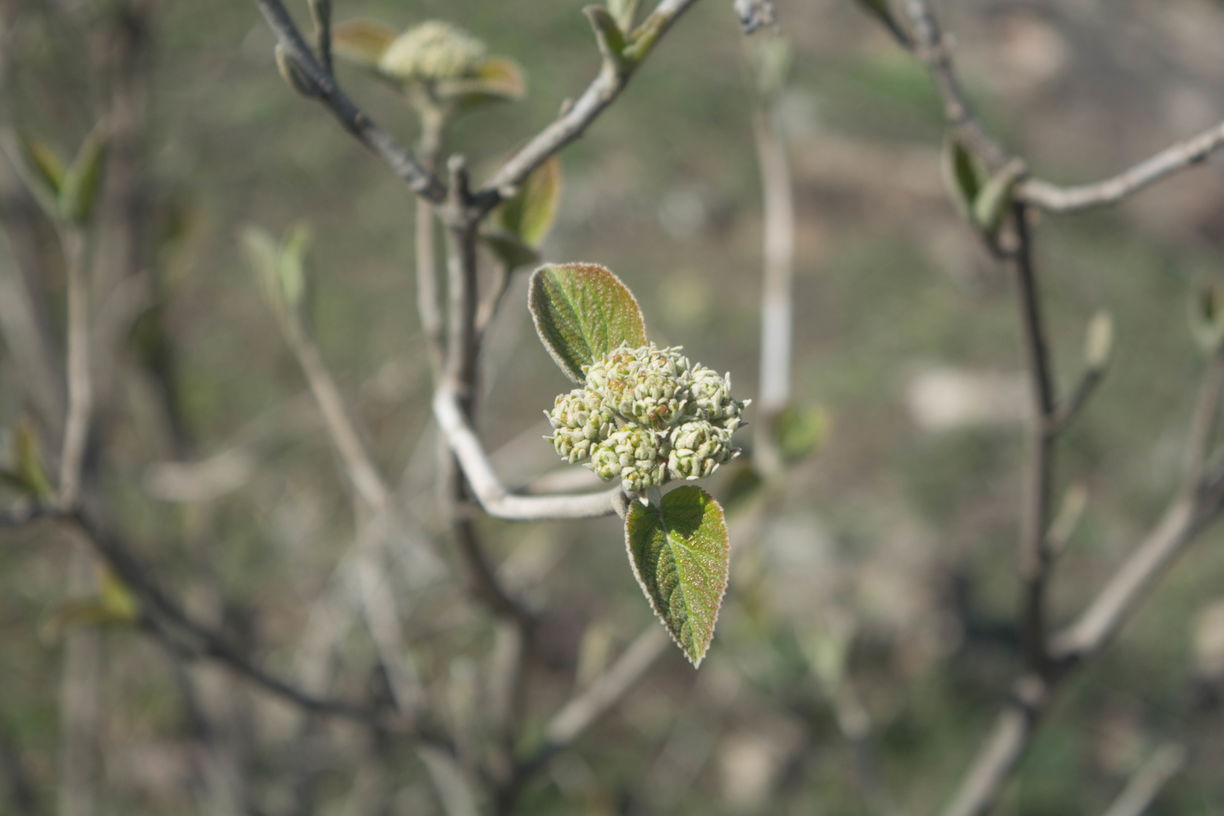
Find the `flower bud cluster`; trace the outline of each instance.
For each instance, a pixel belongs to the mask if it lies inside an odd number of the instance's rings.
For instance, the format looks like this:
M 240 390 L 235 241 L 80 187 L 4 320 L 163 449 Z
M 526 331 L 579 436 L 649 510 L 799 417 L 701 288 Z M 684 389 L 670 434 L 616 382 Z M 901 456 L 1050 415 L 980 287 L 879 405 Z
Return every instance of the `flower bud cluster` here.
M 459 28 L 443 21 L 427 21 L 408 30 L 391 44 L 380 60 L 380 67 L 385 73 L 404 79 L 436 80 L 460 78 L 470 74 L 487 52 L 484 43 Z
M 546 412 L 553 429 L 552 441 L 557 454 L 572 464 L 590 459 L 588 466 L 604 480 L 620 479 L 626 491 L 640 493 L 673 479 L 693 480 L 710 476 L 718 466 L 731 460 L 741 452 L 731 446 L 731 434 L 742 425 L 742 411 L 749 404 L 730 397 L 730 379 L 700 364 L 692 365 L 679 348 L 660 348 L 652 344 L 634 349 L 624 345 L 584 369 L 585 386 L 558 397 L 552 412 Z

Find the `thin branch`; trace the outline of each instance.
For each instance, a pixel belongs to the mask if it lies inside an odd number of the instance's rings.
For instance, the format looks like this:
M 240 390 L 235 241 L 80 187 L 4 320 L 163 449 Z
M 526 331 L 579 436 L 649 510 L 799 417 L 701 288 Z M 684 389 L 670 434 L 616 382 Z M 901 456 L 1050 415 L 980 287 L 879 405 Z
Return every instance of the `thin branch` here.
M 18 816 L 37 816 L 41 813 L 34 783 L 17 744 L 5 728 L 0 728 L 0 778 L 3 782 L 8 794 L 7 799 Z
M 1066 212 L 1113 204 L 1173 174 L 1203 162 L 1214 152 L 1224 146 L 1224 121 L 1195 136 L 1170 146 L 1114 176 L 1094 183 L 1070 186 L 1060 186 L 1038 179 L 1022 181 L 1017 190 L 1018 197 L 1044 209 L 1056 212 Z
M 633 31 L 632 38 L 644 44 L 632 59 L 616 62 L 604 59 L 600 72 L 578 99 L 566 108 L 562 115 L 532 139 L 491 176 L 474 198 L 480 211 L 486 213 L 510 196 L 532 171 L 564 146 L 580 137 L 587 128 L 621 93 L 635 70 L 677 19 L 699 0 L 663 0 L 640 26 Z
M 542 495 L 516 495 L 509 492 L 495 473 L 480 441 L 461 411 L 454 393 L 443 387 L 438 390 L 433 401 L 433 411 L 448 446 L 457 459 L 470 486 L 482 508 L 490 515 L 501 519 L 525 521 L 593 518 L 616 514 L 621 494 L 619 487 L 597 493 Z
M 193 618 L 159 586 L 124 540 L 114 535 L 88 512 L 78 509 L 73 511 L 50 510 L 44 515 L 57 519 L 80 534 L 107 563 L 121 581 L 139 600 L 141 608 L 158 640 L 180 656 L 209 658 L 266 692 L 305 711 L 347 719 L 385 732 L 415 737 L 449 751 L 449 741 L 423 717 L 423 712 L 398 713 L 385 711 L 341 699 L 312 694 L 274 675 L 252 662 L 221 633 Z M 185 654 L 182 640 L 171 636 L 171 630 L 177 630 L 195 644 Z
M 501 305 L 513 279 L 514 268 L 508 264 L 499 261 L 494 270 L 494 277 L 485 296 L 481 301 L 478 307 L 476 317 L 477 342 L 480 344 L 490 323 L 496 315 Z
M 1052 212 L 1068 212 L 1113 204 L 1173 174 L 1202 162 L 1224 145 L 1224 121 L 1194 136 L 1174 144 L 1119 173 L 1103 180 L 1080 185 L 1062 186 L 1034 177 L 1023 180 L 1015 190 L 1015 198 Z M 913 34 L 908 48 L 922 60 L 932 77 L 943 104 L 945 118 L 957 136 L 992 168 L 1000 168 L 1013 158 L 981 125 L 963 88 L 951 52 L 928 0 L 905 0 L 904 6 Z
M 964 90 L 948 44 L 944 37 L 929 0 L 905 0 L 904 8 L 912 30 L 912 50 L 927 67 L 942 102 L 944 116 L 956 137 L 992 168 L 1002 167 L 1009 157 L 1004 148 L 989 135 L 980 123 Z
M 58 433 L 61 419 L 64 415 L 66 400 L 63 381 L 51 338 L 25 280 L 26 276 L 17 265 L 17 253 L 13 247 L 10 264 L 0 261 L 0 329 L 9 359 L 19 374 L 17 380 L 29 393 L 40 415 L 44 427 Z
M 1098 366 L 1093 366 L 1085 370 L 1073 388 L 1066 400 L 1059 404 L 1056 416 L 1052 420 L 1052 432 L 1056 434 L 1061 433 L 1069 427 L 1079 415 L 1089 400 L 1103 380 L 1105 369 Z
M 1049 641 L 1049 670 L 1043 675 L 1031 673 L 1017 681 L 1012 701 L 1005 707 L 987 739 L 968 770 L 945 816 L 980 816 L 993 805 L 1025 753 L 1040 719 L 1061 682 L 1105 648 L 1175 559 L 1185 552 L 1194 537 L 1219 515 L 1224 499 L 1224 474 L 1216 474 L 1184 486 L 1156 526 L 1129 555 L 1079 617 Z M 1205 374 L 1197 414 L 1200 418 L 1218 411 L 1221 393 L 1218 369 L 1224 370 L 1222 359 L 1218 354 Z M 1197 419 L 1190 435 L 1189 446 L 1202 456 L 1210 439 L 1207 420 Z
M 478 306 L 477 229 L 477 220 L 468 214 L 468 206 L 471 200 L 465 163 L 461 156 L 452 156 L 448 163 L 450 178 L 450 195 L 446 211 L 448 278 L 448 295 L 447 384 L 459 394 L 465 412 L 469 412 L 474 397 L 477 372 L 476 314 Z
M 79 497 L 93 407 L 93 389 L 90 358 L 91 354 L 88 282 L 85 267 L 85 235 L 79 228 L 68 227 L 60 234 L 66 265 L 67 309 L 67 408 L 60 461 L 58 500 L 63 507 L 73 506 Z
M 327 429 L 336 449 L 344 463 L 348 477 L 359 497 L 371 507 L 385 512 L 389 502 L 390 489 L 377 468 L 364 440 L 367 436 L 358 425 L 318 348 L 309 335 L 296 309 L 291 305 L 283 310 L 282 324 L 287 342 L 295 356 L 322 415 Z
M 943 812 L 944 816 L 981 816 L 990 809 L 1015 771 L 1049 703 L 1051 690 L 1041 678 L 1027 674 L 1015 683 L 1010 701 L 999 715 L 989 735 L 975 756 L 972 764 L 951 803 Z
M 590 686 L 570 700 L 555 714 L 546 727 L 544 742 L 522 765 L 521 774 L 526 775 L 542 767 L 552 756 L 572 743 L 625 698 L 667 648 L 668 639 L 662 627 L 653 624 L 640 634 L 618 659 Z
M 1132 778 L 1103 816 L 1141 816 L 1148 811 L 1163 788 L 1186 766 L 1187 752 L 1181 745 L 1170 744 L 1162 747 L 1148 760 Z
M 1057 408 L 1047 337 L 1033 257 L 1033 248 L 1026 204 L 1015 204 L 1011 215 L 1018 243 L 1012 259 L 1020 309 L 1024 352 L 1032 405 L 1029 421 L 1029 458 L 1020 536 L 1020 565 L 1023 588 L 1021 607 L 1021 624 L 1022 636 L 1029 665 L 1038 672 L 1044 672 L 1046 661 L 1045 593 L 1052 559 L 1046 535 L 1049 528 L 1053 466 L 1054 425 Z
M 441 202 L 445 196 L 445 188 L 438 179 L 421 165 L 410 151 L 398 144 L 390 134 L 375 123 L 348 98 L 339 87 L 335 78 L 318 60 L 280 0 L 254 0 L 282 47 L 316 89 L 320 100 L 342 127 L 383 160 L 399 178 L 405 181 L 414 192 L 431 202 Z
M 764 420 L 757 429 L 754 459 L 764 473 L 776 472 L 782 468 L 782 458 L 777 444 L 774 422 L 790 399 L 793 362 L 793 292 L 795 241 L 795 214 L 793 190 L 785 140 L 780 128 L 775 105 L 770 100 L 754 116 L 753 129 L 763 195 L 763 252 L 764 264 L 762 280 L 759 411 Z
M 416 228 L 415 250 L 416 254 L 417 307 L 435 380 L 441 375 L 445 352 L 445 328 L 439 300 L 438 274 L 435 230 L 436 222 L 434 206 L 426 200 L 417 199 L 415 212 Z M 421 129 L 418 149 L 424 166 L 431 172 L 435 172 L 443 149 L 448 114 L 436 104 L 425 104 L 420 109 Z

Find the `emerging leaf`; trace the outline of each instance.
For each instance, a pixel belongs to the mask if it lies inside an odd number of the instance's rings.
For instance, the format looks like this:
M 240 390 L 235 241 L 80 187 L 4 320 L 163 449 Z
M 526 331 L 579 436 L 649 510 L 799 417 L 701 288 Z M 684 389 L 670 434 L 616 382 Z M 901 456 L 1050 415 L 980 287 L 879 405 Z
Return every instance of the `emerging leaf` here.
M 728 584 L 730 549 L 724 513 L 718 503 L 698 486 L 684 486 L 668 493 L 656 504 L 644 505 L 633 501 L 625 520 L 626 542 L 633 571 L 655 613 L 695 667 L 700 665 L 712 639 L 720 607 Z
M 1107 311 L 1100 311 L 1093 316 L 1089 324 L 1086 337 L 1084 350 L 1085 362 L 1088 369 L 1094 371 L 1103 371 L 1108 365 L 1112 357 L 1114 342 L 1114 326 L 1112 317 Z
M 63 161 L 46 143 L 28 133 L 17 133 L 17 142 L 21 152 L 21 158 L 33 177 L 31 180 L 41 185 L 53 195 L 58 195 L 63 181 L 64 171 Z
M 621 31 L 631 31 L 642 0 L 607 0 L 607 9 L 615 19 Z
M 278 43 L 275 48 L 274 52 L 277 68 L 283 80 L 297 93 L 307 99 L 316 98 L 321 95 L 320 89 L 293 56 Z
M 257 275 L 271 304 L 281 317 L 288 316 L 283 310 L 293 310 L 300 314 L 307 289 L 304 261 L 310 240 L 309 230 L 302 224 L 291 229 L 283 242 L 278 242 L 264 230 L 256 227 L 247 228 L 242 235 L 243 247 L 249 263 Z
M 34 499 L 45 500 L 51 497 L 54 490 L 46 473 L 40 441 L 33 424 L 27 420 L 23 420 L 15 427 L 14 438 L 15 457 L 13 474 L 18 485 Z
M 1026 172 L 1022 162 L 1016 161 L 1008 164 L 986 182 L 978 194 L 973 204 L 973 216 L 975 224 L 988 235 L 994 235 L 1012 202 L 1012 193 L 1016 185 Z
M 102 126 L 98 125 L 87 137 L 65 175 L 59 193 L 60 210 L 64 218 L 73 223 L 82 224 L 89 220 L 100 190 L 105 167 L 107 145 Z
M 497 224 L 507 232 L 516 236 L 529 247 L 538 248 L 543 242 L 554 222 L 562 191 L 562 177 L 559 159 L 554 155 L 534 170 L 522 184 L 516 194 L 499 208 L 496 214 Z
M 605 267 L 593 264 L 567 264 L 541 266 L 532 276 L 529 293 L 529 307 L 539 336 L 552 357 L 570 379 L 580 383 L 584 380 L 583 367 L 606 356 L 622 344 L 637 348 L 646 344 L 645 323 L 636 299 L 619 278 Z
M 1224 345 L 1224 287 L 1218 284 L 1212 283 L 1201 287 L 1191 299 L 1190 326 L 1192 334 L 1204 352 L 1211 354 L 1217 354 Z
M 962 216 L 969 220 L 973 217 L 974 205 L 981 190 L 980 172 L 975 159 L 965 146 L 953 137 L 949 136 L 945 141 L 942 167 L 945 181 Z
M 368 20 L 352 20 L 335 25 L 332 30 L 332 39 L 333 53 L 337 56 L 367 70 L 377 71 L 381 59 L 397 35 L 394 29 L 382 23 Z
M 494 102 L 519 100 L 526 94 L 526 81 L 522 67 L 516 61 L 503 57 L 489 57 L 478 62 L 469 76 L 437 80 L 434 85 L 434 93 L 440 99 L 452 102 L 463 110 Z
M 593 29 L 601 55 L 606 61 L 610 61 L 618 71 L 623 71 L 628 67 L 623 55 L 627 44 L 626 36 L 617 21 L 609 11 L 599 6 L 588 6 L 584 10 Z
M 501 262 L 512 270 L 537 263 L 540 259 L 539 253 L 533 248 L 524 243 L 518 236 L 504 230 L 487 230 L 480 235 L 481 240 L 487 247 Z
M 784 408 L 774 421 L 774 432 L 784 460 L 790 464 L 796 463 L 810 454 L 821 445 L 827 436 L 829 428 L 829 418 L 827 412 L 820 406 L 807 406 L 791 404 Z

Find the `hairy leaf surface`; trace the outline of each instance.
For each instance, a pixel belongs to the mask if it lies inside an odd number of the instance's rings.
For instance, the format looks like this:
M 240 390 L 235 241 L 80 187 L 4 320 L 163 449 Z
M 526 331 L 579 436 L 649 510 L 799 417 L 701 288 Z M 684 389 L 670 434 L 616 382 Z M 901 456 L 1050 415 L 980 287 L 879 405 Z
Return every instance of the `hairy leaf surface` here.
M 701 664 L 712 639 L 720 607 L 728 582 L 730 549 L 724 513 L 721 507 L 708 493 L 696 486 L 684 486 L 665 494 L 657 504 L 643 505 L 639 502 L 632 503 L 625 521 L 627 547 L 634 574 L 658 617 L 695 667 Z
M 605 356 L 623 343 L 635 348 L 646 344 L 645 323 L 636 299 L 619 278 L 605 267 L 593 264 L 567 264 L 541 266 L 532 276 L 529 295 L 529 305 L 538 334 L 551 355 L 566 375 L 576 382 L 584 381 L 583 367 Z

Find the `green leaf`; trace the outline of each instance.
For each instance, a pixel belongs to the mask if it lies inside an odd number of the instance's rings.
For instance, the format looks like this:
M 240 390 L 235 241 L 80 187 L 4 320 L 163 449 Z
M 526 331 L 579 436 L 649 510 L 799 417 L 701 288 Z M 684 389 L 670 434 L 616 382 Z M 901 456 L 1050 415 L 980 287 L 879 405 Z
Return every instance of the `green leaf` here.
M 520 238 L 523 243 L 532 248 L 538 248 L 543 242 L 553 225 L 561 196 L 562 188 L 562 176 L 559 159 L 554 155 L 534 170 L 522 184 L 516 194 L 499 207 L 496 214 L 496 222 L 503 230 Z
M 623 343 L 633 347 L 643 346 L 647 343 L 644 320 L 636 299 L 619 278 L 605 267 L 593 264 L 543 265 L 532 275 L 529 292 L 529 306 L 537 332 L 548 351 L 566 375 L 576 382 L 583 382 L 583 367 L 605 356 Z
M 49 499 L 54 491 L 45 469 L 39 437 L 32 423 L 24 419 L 16 426 L 14 434 L 15 462 L 13 474 L 23 490 L 33 498 L 39 500 Z
M 311 231 L 302 223 L 291 228 L 285 239 L 279 256 L 278 275 L 282 293 L 287 303 L 297 309 L 301 305 L 304 297 L 307 283 L 305 268 L 305 258 L 311 242 Z
M 664 495 L 658 505 L 633 502 L 625 518 L 626 542 L 634 574 L 657 616 L 694 666 L 699 666 L 709 647 L 729 578 L 730 548 L 724 512 L 717 502 L 698 486 L 683 486 Z
M 65 175 L 59 193 L 60 210 L 64 218 L 75 224 L 82 224 L 88 221 L 93 211 L 100 190 L 105 168 L 107 144 L 103 129 L 99 124 L 86 138 Z
M 139 602 L 133 593 L 112 570 L 103 568 L 100 575 L 99 599 L 102 605 L 111 614 L 111 619 L 117 622 L 134 622 L 139 616 Z
M 523 242 L 518 236 L 503 230 L 487 230 L 481 233 L 480 237 L 490 251 L 504 264 L 512 270 L 540 262 L 540 256 L 537 251 Z
M 785 407 L 774 420 L 774 433 L 784 460 L 789 464 L 796 463 L 810 454 L 821 445 L 827 436 L 829 424 L 828 413 L 820 406 L 804 406 L 792 404 Z
M 433 94 L 439 99 L 451 102 L 461 109 L 469 109 L 492 102 L 511 101 L 523 98 L 526 93 L 526 81 L 523 69 L 515 60 L 502 57 L 491 57 L 481 60 L 476 66 L 472 75 L 453 79 L 439 79 L 434 82 Z
M 267 296 L 276 309 L 299 309 L 305 296 L 306 284 L 304 261 L 310 241 L 310 231 L 303 225 L 297 225 L 291 229 L 283 242 L 278 242 L 264 230 L 257 227 L 248 228 L 242 235 L 242 243 L 248 262 L 259 277 Z
M 137 621 L 140 613 L 139 601 L 131 591 L 109 568 L 101 566 L 98 570 L 98 595 L 66 601 L 56 608 L 42 626 L 42 636 L 47 639 L 56 639 L 72 628 L 93 627 L 116 625 L 128 625 Z
M 57 196 L 62 185 L 65 170 L 62 159 L 44 142 L 30 134 L 18 132 L 17 141 L 23 161 L 37 183 L 52 194 Z
M 594 32 L 601 55 L 606 61 L 610 61 L 618 71 L 625 71 L 628 66 L 624 53 L 627 43 L 625 34 L 612 14 L 605 8 L 598 6 L 587 6 L 583 10 L 587 16 Z
M 980 173 L 975 159 L 965 146 L 950 135 L 945 141 L 942 166 L 945 180 L 962 216 L 968 219 L 973 217 L 974 205 L 981 190 Z
M 1224 345 L 1224 289 L 1218 284 L 1211 283 L 1201 286 L 1191 300 L 1190 319 L 1191 332 L 1203 351 L 1209 354 L 1216 354 Z
M 1003 218 L 1012 203 L 1012 193 L 1016 185 L 1024 175 L 1026 171 L 1022 162 L 1016 161 L 1009 163 L 988 180 L 977 195 L 972 210 L 975 224 L 988 235 L 992 236 L 996 233 Z
M 380 61 L 386 51 L 397 36 L 397 31 L 382 23 L 368 20 L 352 20 L 334 25 L 332 29 L 332 47 L 335 56 L 368 70 L 377 72 Z

